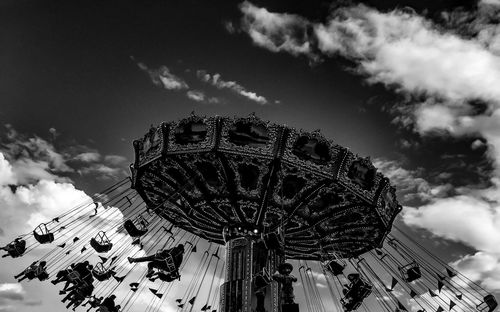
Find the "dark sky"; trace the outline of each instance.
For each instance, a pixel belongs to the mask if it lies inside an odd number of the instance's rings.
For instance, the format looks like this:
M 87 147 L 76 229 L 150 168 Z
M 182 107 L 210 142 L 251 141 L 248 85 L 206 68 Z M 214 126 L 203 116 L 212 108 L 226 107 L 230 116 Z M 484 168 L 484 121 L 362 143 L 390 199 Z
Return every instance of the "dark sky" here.
M 363 154 L 380 155 L 391 147 L 391 130 L 383 116 L 373 109 L 366 113 L 360 112 L 366 101 L 382 89 L 363 87 L 362 79 L 343 70 L 343 66 L 332 59 L 311 68 L 306 60 L 299 61 L 291 56 L 271 53 L 252 46 L 248 38 L 242 35 L 231 35 L 224 28 L 224 21 L 239 20 L 238 7 L 232 2 L 215 6 L 199 1 L 163 1 L 94 3 L 86 1 L 69 2 L 64 1 L 38 2 L 5 2 L 0 13 L 2 22 L 0 68 L 1 121 L 28 132 L 42 132 L 51 127 L 77 138 L 94 140 L 99 148 L 131 156 L 130 141 L 144 132 L 150 124 L 185 116 L 193 110 L 199 114 L 246 115 L 254 111 L 263 118 L 307 129 L 321 128 L 327 135 Z M 164 64 L 192 85 L 200 84 L 193 73 L 199 69 L 221 73 L 223 78 L 236 81 L 249 89 L 281 103 L 261 106 L 230 94 L 225 96 L 227 103 L 218 105 L 201 105 L 186 98 L 183 93 L 174 93 L 155 87 L 130 58 L 131 56 L 153 68 Z M 353 115 L 360 120 L 354 128 L 350 122 Z M 368 148 L 365 142 L 378 142 Z

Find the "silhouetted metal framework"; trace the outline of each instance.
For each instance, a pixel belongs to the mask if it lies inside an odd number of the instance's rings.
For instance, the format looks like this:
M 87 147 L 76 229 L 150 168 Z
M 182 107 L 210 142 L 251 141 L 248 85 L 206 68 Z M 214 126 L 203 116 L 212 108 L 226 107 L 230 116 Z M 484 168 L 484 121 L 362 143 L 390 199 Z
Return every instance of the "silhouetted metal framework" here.
M 185 230 L 216 243 L 225 244 L 222 234 L 225 226 L 237 224 L 244 229 L 257 235 L 263 232 L 272 232 L 281 227 L 285 236 L 286 258 L 319 260 L 333 253 L 342 258 L 354 257 L 380 246 L 391 228 L 392 222 L 401 209 L 388 179 L 378 172 L 369 159 L 360 157 L 345 148 L 326 138 L 318 131 L 309 132 L 261 120 L 253 115 L 245 118 L 203 117 L 193 115 L 180 121 L 166 122 L 149 130 L 142 138 L 134 142 L 136 159 L 132 167 L 133 186 L 150 207 L 161 208 L 154 211 L 159 215 Z

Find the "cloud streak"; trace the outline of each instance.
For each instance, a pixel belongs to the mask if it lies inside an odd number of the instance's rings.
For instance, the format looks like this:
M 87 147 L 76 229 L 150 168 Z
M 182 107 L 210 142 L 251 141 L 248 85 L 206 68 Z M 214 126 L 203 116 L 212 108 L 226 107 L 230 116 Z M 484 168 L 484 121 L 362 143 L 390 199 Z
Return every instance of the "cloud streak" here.
M 156 69 L 151 69 L 145 64 L 141 62 L 138 62 L 137 65 L 140 69 L 148 74 L 150 78 L 154 85 L 161 87 L 168 90 L 184 90 L 189 88 L 188 84 L 181 78 L 173 74 L 167 66 L 163 65 Z M 132 57 L 131 57 L 134 61 L 136 60 Z
M 259 104 L 264 105 L 268 103 L 268 100 L 263 96 L 259 95 L 255 92 L 249 91 L 244 87 L 238 83 L 234 81 L 226 81 L 222 79 L 220 73 L 211 74 L 204 70 L 197 70 L 197 77 L 202 81 L 210 84 L 215 87 L 219 89 L 227 89 L 239 95 Z

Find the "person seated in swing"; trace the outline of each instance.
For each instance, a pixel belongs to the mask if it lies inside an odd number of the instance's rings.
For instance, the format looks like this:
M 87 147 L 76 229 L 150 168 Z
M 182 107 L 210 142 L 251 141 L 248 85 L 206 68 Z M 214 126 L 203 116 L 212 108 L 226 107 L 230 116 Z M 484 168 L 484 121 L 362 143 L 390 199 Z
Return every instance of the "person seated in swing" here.
M 93 279 L 92 272 L 93 266 L 89 264 L 88 260 L 83 262 L 81 262 L 74 265 L 73 270 L 78 273 L 78 279 L 82 280 L 88 284 L 92 284 L 94 277 Z
M 22 256 L 26 250 L 26 241 L 20 238 L 16 238 L 15 240 L 5 246 L 1 247 L 0 246 L 0 250 L 4 250 L 8 252 L 5 254 L 1 257 L 4 258 L 10 256 L 13 258 L 16 258 Z
M 112 295 L 103 300 L 103 301 L 99 307 L 99 311 L 102 312 L 114 312 L 118 311 L 115 309 L 120 306 L 115 306 L 115 301 L 116 297 L 113 293 Z
M 367 283 L 357 273 L 353 273 L 346 276 L 351 283 L 344 285 L 343 291 L 344 297 L 341 301 L 344 309 L 344 311 L 352 311 L 356 309 L 362 302 L 371 292 L 372 286 Z
M 180 244 L 173 248 L 165 250 L 160 250 L 156 252 L 156 254 L 144 257 L 136 258 L 128 257 L 128 261 L 131 263 L 136 262 L 148 262 L 148 273 L 145 277 L 152 278 L 155 273 L 154 268 L 164 271 L 166 275 L 175 275 L 174 279 L 180 276 L 178 270 L 183 260 L 184 248 L 184 244 Z M 169 262 L 170 256 L 174 267 L 172 268 Z
M 67 304 L 66 308 L 69 309 L 72 305 L 74 311 L 78 306 L 82 304 L 85 299 L 86 298 L 91 296 L 94 289 L 94 286 L 91 284 L 82 284 L 71 288 L 70 292 L 64 297 L 62 301 L 63 303 L 67 301 L 67 300 L 71 301 Z
M 295 296 L 294 297 L 293 282 L 297 282 L 297 278 L 291 274 L 293 267 L 290 263 L 283 263 L 278 267 L 278 271 L 272 275 L 273 279 L 282 285 L 281 289 L 281 293 L 282 303 L 286 305 L 289 304 L 294 304 L 294 300 Z
M 41 281 L 42 281 L 48 278 L 48 274 L 46 271 L 46 261 L 40 261 L 42 262 L 35 261 L 27 268 L 23 271 L 14 277 L 20 282 L 26 279 L 32 280 L 36 278 L 37 278 Z
M 73 271 L 74 267 L 74 264 L 72 264 L 71 263 L 70 268 L 61 270 L 56 274 L 56 279 L 51 281 L 51 283 L 55 285 L 61 282 L 67 282 L 69 281 L 68 276 L 71 271 Z
M 88 298 L 86 302 L 82 304 L 82 308 L 83 307 L 87 306 L 88 303 L 89 307 L 86 312 L 90 312 L 91 309 L 97 309 L 101 304 L 104 298 L 102 296 L 98 298 L 96 296 L 92 295 L 92 296 Z
M 67 291 L 71 291 L 78 287 L 82 285 L 92 285 L 94 278 L 92 275 L 92 271 L 93 267 L 88 261 L 84 261 L 73 265 L 71 267 L 67 272 L 65 279 L 66 282 L 65 285 L 60 293 L 63 294 Z M 69 287 L 70 284 L 73 284 L 73 286 Z M 53 280 L 54 285 L 55 284 Z

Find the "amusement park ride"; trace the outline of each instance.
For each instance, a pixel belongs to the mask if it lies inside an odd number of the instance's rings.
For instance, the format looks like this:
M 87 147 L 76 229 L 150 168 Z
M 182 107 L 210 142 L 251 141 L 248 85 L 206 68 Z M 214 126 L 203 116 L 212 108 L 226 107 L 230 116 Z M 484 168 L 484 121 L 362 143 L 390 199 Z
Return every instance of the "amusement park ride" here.
M 112 186 L 95 197 L 93 202 L 85 203 L 39 226 L 31 233 L 21 235 L 3 248 L 9 257 L 20 257 L 42 245 L 51 244 L 54 248 L 15 278 L 47 280 L 50 275 L 52 284 L 65 283 L 62 293 L 68 308 L 87 307 L 106 312 L 132 310 L 136 299 L 149 289 L 155 297 L 143 312 L 158 311 L 167 300 L 179 311 L 257 312 L 388 311 L 494 311 L 498 304 L 493 296 L 435 256 L 392 223 L 401 209 L 389 180 L 377 171 L 368 158 L 362 158 L 322 136 L 319 131 L 308 132 L 264 121 L 252 115 L 244 118 L 202 117 L 192 115 L 187 118 L 153 127 L 140 139 L 134 142 L 135 156 L 131 177 Z M 189 283 L 181 299 L 169 296 L 172 285 Z M 122 225 L 115 222 L 108 207 L 117 207 L 127 219 Z M 318 280 L 326 282 L 328 297 L 317 288 Z M 191 279 L 181 279 L 183 272 L 189 268 Z M 201 246 L 207 250 L 200 256 L 193 256 Z M 63 233 L 78 233 L 78 237 L 69 238 Z M 124 288 L 122 299 L 114 294 Z M 144 270 L 140 277 L 131 273 Z M 147 271 L 140 264 L 147 261 Z M 294 290 L 302 300 L 295 299 Z M 333 303 L 325 307 L 324 301 Z

